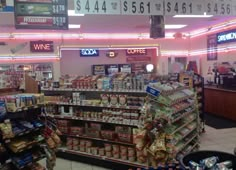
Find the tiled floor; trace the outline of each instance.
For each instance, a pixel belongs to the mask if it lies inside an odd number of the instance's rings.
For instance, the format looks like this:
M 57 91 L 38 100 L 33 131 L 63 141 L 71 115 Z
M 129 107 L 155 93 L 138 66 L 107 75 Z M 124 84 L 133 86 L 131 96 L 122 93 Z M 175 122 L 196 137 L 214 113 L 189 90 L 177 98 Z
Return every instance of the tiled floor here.
M 200 145 L 200 149 L 203 150 L 215 150 L 233 153 L 234 148 L 236 147 L 236 128 L 224 129 L 219 129 L 221 130 L 216 129 L 206 126 L 206 133 L 202 134 L 200 140 L 201 144 Z M 78 162 L 70 161 L 57 158 L 57 164 L 54 170 L 107 170 L 104 168 L 98 167 Z M 45 160 L 40 163 L 44 164 Z

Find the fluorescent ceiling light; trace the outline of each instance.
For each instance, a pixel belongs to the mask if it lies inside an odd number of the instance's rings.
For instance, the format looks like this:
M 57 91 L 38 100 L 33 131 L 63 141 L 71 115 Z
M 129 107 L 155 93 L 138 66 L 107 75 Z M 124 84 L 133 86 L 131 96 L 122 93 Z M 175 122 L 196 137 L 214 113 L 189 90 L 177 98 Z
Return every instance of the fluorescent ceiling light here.
M 75 10 L 68 10 L 68 16 L 84 16 L 84 14 L 77 14 L 76 15 Z
M 186 27 L 188 25 L 165 25 L 165 29 L 178 29 Z
M 80 28 L 80 25 L 78 24 L 69 24 L 69 29 L 76 29 Z
M 172 16 L 175 18 L 208 18 L 213 17 L 213 15 L 209 15 L 203 14 L 205 15 L 178 15 Z

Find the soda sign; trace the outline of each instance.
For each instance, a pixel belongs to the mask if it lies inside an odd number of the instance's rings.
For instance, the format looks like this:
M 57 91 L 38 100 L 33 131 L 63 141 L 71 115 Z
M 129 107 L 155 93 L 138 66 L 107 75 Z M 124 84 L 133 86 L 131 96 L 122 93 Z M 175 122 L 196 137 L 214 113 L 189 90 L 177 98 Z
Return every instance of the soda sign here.
M 97 49 L 80 49 L 80 56 L 83 57 L 92 57 L 99 56 L 99 50 Z
M 44 52 L 54 52 L 54 46 L 53 41 L 30 41 L 30 51 L 34 53 L 37 52 L 43 53 Z

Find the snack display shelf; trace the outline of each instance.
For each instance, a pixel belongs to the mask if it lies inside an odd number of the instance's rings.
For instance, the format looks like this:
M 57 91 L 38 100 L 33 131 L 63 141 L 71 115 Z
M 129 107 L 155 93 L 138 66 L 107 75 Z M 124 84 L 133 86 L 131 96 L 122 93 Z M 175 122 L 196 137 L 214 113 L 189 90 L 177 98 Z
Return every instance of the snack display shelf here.
M 147 92 L 140 90 L 124 89 L 82 89 L 66 88 L 42 88 L 41 90 L 45 92 L 49 92 L 52 91 L 56 92 L 60 91 L 71 92 L 104 92 L 119 93 L 137 93 L 144 94 Z
M 195 118 L 191 119 L 190 121 L 188 121 L 178 128 L 173 132 L 170 134 L 173 135 L 180 130 L 195 120 L 197 119 Z
M 142 107 L 138 106 L 123 106 L 107 105 L 90 105 L 78 104 L 63 102 L 47 102 L 47 104 L 62 105 L 74 106 L 89 107 L 96 107 L 105 108 L 109 108 L 124 109 L 139 110 L 141 110 Z
M 195 109 L 192 109 L 192 110 L 185 112 L 180 116 L 175 119 L 170 122 L 173 123 L 174 123 L 183 118 L 187 116 L 192 113 Z
M 16 168 L 20 170 L 25 168 L 31 165 L 35 162 L 41 161 L 40 160 L 45 158 L 47 156 L 44 155 L 33 159 L 33 161 L 28 163 L 27 164 L 23 166 L 19 166 L 14 160 L 11 160 L 13 164 Z
M 72 154 L 77 155 L 88 157 L 89 157 L 102 160 L 107 161 L 113 162 L 126 165 L 139 168 L 147 168 L 148 166 L 144 164 L 141 164 L 137 162 L 132 162 L 119 159 L 111 158 L 105 156 L 95 155 L 84 152 L 77 151 L 65 149 L 66 148 L 59 148 L 58 151 L 61 152 L 66 153 L 64 152 Z
M 37 127 L 39 128 L 33 128 L 35 129 L 28 130 L 24 132 L 22 132 L 18 134 L 14 135 L 14 137 L 12 138 L 8 138 L 3 141 L 6 143 L 10 143 L 11 141 L 11 139 L 13 139 L 17 137 L 19 137 L 30 134 L 31 133 L 35 132 L 39 130 L 40 130 L 41 127 Z
M 173 94 L 176 92 L 186 89 L 190 89 L 184 86 L 183 87 L 179 87 L 179 88 L 172 90 L 168 90 L 170 91 L 166 90 L 166 91 L 156 88 L 155 89 L 161 92 L 160 93 L 160 94 L 165 96 Z M 153 88 L 153 87 L 152 86 L 152 88 Z
M 191 130 L 178 140 L 174 143 L 172 144 L 173 146 L 176 145 L 181 141 L 195 130 L 197 129 L 197 126 L 195 126 L 195 127 L 191 129 Z
M 181 108 L 174 111 L 173 114 L 175 114 L 181 111 L 193 106 L 194 103 L 189 103 L 189 104 Z
M 87 139 L 99 141 L 104 141 L 105 142 L 118 144 L 131 146 L 135 146 L 135 144 L 126 142 L 123 142 L 111 140 L 100 138 L 96 138 L 87 136 L 75 135 L 66 134 L 62 134 L 62 136 L 73 137 Z
M 39 146 L 37 145 L 41 143 L 45 140 L 43 139 L 41 140 L 32 142 L 32 143 L 28 145 L 23 148 L 22 148 L 19 150 L 15 152 L 16 151 L 13 151 L 8 145 L 9 150 L 10 150 L 14 153 L 21 153 L 27 150 L 29 150 L 37 146 Z
M 43 105 L 43 102 L 42 104 L 34 105 L 25 107 L 17 108 L 16 110 L 12 111 L 8 111 L 8 113 L 14 113 L 18 112 L 25 111 L 33 109 L 36 109 Z
M 138 123 L 137 125 L 132 124 L 128 124 L 116 122 L 106 121 L 98 119 L 88 119 L 75 116 L 70 116 L 58 115 L 54 115 L 48 114 L 45 116 L 57 119 L 61 119 L 74 120 L 78 120 L 90 122 L 104 123 L 109 124 L 119 125 L 133 127 L 138 127 Z
M 197 134 L 192 137 L 180 147 L 181 148 L 177 150 L 176 153 L 177 153 L 181 152 L 184 148 L 196 138 L 198 137 L 198 134 Z

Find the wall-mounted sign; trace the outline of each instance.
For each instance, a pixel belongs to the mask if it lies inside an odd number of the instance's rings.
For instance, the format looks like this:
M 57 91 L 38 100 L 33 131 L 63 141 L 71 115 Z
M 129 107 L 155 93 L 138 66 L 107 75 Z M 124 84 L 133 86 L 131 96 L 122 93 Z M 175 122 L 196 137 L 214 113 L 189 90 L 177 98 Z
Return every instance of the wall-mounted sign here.
M 40 53 L 45 52 L 54 52 L 54 46 L 53 41 L 30 41 L 30 51 L 35 53 L 36 52 L 42 52 Z
M 217 37 L 216 39 L 217 35 L 215 34 L 213 35 L 208 35 L 207 38 L 207 60 L 217 60 L 218 53 L 217 52 Z
M 143 48 L 131 48 L 126 50 L 126 54 L 127 56 L 136 55 L 147 55 L 147 49 Z
M 131 73 L 132 69 L 131 71 L 131 64 L 119 64 L 119 72 L 126 73 Z
M 105 75 L 105 65 L 93 65 L 92 68 L 92 74 L 95 75 Z
M 99 50 L 97 49 L 80 49 L 80 56 L 83 57 L 95 57 L 99 56 Z
M 151 57 L 146 57 L 140 56 L 142 57 L 129 57 L 126 59 L 128 63 L 136 63 L 139 62 L 137 63 L 144 62 L 151 62 Z
M 63 30 L 68 29 L 68 23 L 67 0 L 42 0 L 44 1 L 36 0 L 15 0 L 15 27 L 18 29 L 61 29 Z
M 14 0 L 0 0 L 0 12 L 14 12 Z
M 221 44 L 225 43 L 234 42 L 236 41 L 236 31 L 235 29 L 233 30 L 227 31 L 216 34 L 217 42 L 217 44 Z
M 106 52 L 106 56 L 110 58 L 114 58 L 117 57 L 118 53 L 118 52 L 111 50 L 113 51 L 110 51 Z
M 106 74 L 109 75 L 116 73 L 120 72 L 119 71 L 118 65 L 116 64 L 108 64 L 110 65 L 106 65 Z

